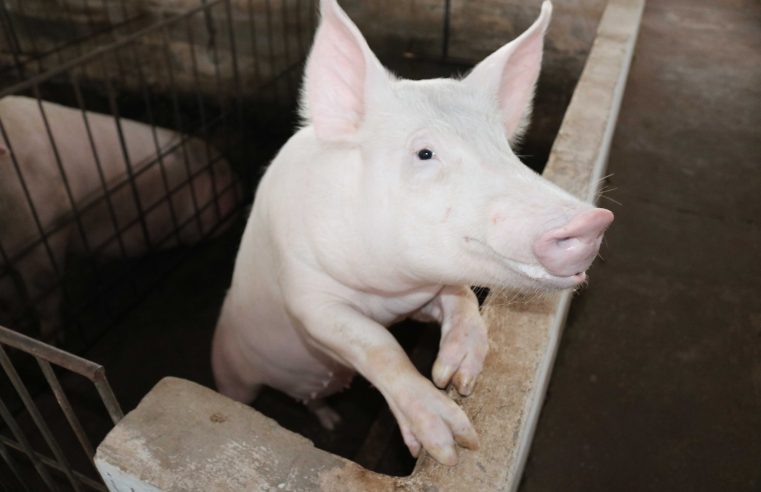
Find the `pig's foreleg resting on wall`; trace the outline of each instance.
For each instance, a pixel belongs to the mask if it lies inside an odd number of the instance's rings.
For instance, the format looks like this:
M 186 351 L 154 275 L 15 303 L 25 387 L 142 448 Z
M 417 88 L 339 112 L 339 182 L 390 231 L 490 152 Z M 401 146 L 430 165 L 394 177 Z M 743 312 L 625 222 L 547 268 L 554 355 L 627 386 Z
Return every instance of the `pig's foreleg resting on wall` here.
M 451 382 L 460 395 L 467 396 L 472 392 L 477 378 L 481 372 L 488 349 L 488 341 L 486 325 L 480 315 L 477 297 L 468 286 L 445 286 L 437 296 L 417 312 L 412 318 L 423 321 L 437 321 L 441 326 L 441 338 L 438 355 L 434 364 L 432 374 L 434 383 L 440 388 L 445 389 Z
M 455 443 L 473 449 L 478 448 L 478 437 L 469 420 L 459 406 L 419 373 L 388 329 L 365 316 L 347 304 L 309 296 L 299 300 L 290 312 L 300 323 L 306 332 L 309 342 L 344 364 L 357 370 L 382 393 L 399 424 L 405 442 L 413 455 L 417 456 L 422 445 L 436 460 L 451 465 L 457 462 Z

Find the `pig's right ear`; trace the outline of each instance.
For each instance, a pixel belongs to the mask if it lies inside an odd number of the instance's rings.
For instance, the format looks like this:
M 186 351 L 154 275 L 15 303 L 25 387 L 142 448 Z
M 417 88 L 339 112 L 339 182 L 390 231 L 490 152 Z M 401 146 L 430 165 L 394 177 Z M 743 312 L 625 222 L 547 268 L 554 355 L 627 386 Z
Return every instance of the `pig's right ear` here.
M 389 75 L 372 52 L 356 26 L 334 0 L 321 0 L 321 21 L 307 62 L 301 100 L 301 116 L 307 124 L 312 124 L 319 139 L 336 142 L 352 142 L 364 119 L 367 109 L 369 95 L 378 96 L 389 88 Z
M 476 66 L 463 81 L 479 91 L 485 89 L 495 97 L 502 115 L 502 119 L 508 140 L 513 143 L 520 139 L 530 119 L 535 86 L 540 72 L 543 50 L 544 35 L 550 20 L 552 9 L 551 3 L 545 0 L 542 5 L 541 12 L 537 20 L 520 36 L 491 54 Z

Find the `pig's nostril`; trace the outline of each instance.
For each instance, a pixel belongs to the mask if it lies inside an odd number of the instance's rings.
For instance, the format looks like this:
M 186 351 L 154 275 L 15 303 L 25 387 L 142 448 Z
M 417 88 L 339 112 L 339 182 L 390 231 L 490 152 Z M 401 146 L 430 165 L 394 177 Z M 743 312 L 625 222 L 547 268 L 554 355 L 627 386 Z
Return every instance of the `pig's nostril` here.
M 583 275 L 596 255 L 605 230 L 613 219 L 612 213 L 603 209 L 591 209 L 578 214 L 562 227 L 545 233 L 534 243 L 533 250 L 539 262 L 552 274 L 562 276 Z

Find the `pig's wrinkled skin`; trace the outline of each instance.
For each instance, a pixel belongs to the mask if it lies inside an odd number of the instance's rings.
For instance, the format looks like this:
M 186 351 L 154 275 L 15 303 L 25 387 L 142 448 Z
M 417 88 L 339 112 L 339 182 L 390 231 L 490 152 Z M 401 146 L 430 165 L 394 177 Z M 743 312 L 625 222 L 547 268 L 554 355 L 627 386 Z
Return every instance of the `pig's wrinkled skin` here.
M 322 0 L 322 20 L 307 64 L 302 106 L 305 124 L 286 144 L 267 171 L 259 187 L 237 259 L 234 275 L 218 324 L 212 352 L 212 363 L 219 391 L 239 401 L 250 402 L 264 384 L 309 402 L 344 388 L 356 370 L 380 390 L 400 425 L 403 438 L 414 456 L 424 447 L 439 462 L 451 465 L 457 462 L 455 443 L 474 449 L 478 446 L 477 434 L 461 408 L 418 372 L 386 327 L 405 318 L 436 320 L 442 324 L 441 342 L 432 377 L 439 389 L 451 383 L 463 395 L 471 394 L 488 349 L 487 332 L 469 285 L 539 289 L 572 288 L 582 283 L 613 214 L 581 202 L 524 166 L 509 147 L 525 126 L 541 61 L 543 39 L 552 7 L 545 1 L 539 19 L 525 33 L 484 60 L 463 80 L 442 79 L 419 81 L 396 80 L 383 69 L 356 28 L 334 0 Z
M 158 127 L 155 137 L 150 126 L 122 118 L 121 125 L 129 159 L 136 174 L 135 186 L 112 187 L 126 178 L 127 168 L 114 117 L 90 112 L 86 116 L 103 174 L 99 174 L 82 111 L 48 102 L 41 104 L 72 194 L 68 196 L 37 99 L 11 95 L 0 100 L 0 115 L 4 135 L 0 136 L 0 244 L 8 258 L 20 257 L 12 263 L 12 273 L 0 277 L 0 321 L 13 318 L 26 298 L 34 300 L 42 339 L 49 340 L 59 337 L 61 292 L 56 286 L 58 276 L 63 272 L 67 252 L 90 254 L 102 259 L 141 256 L 151 248 L 162 249 L 195 243 L 221 222 L 215 206 L 210 206 L 196 218 L 195 213 L 214 199 L 213 184 L 219 196 L 217 202 L 221 217 L 228 216 L 238 200 L 240 191 L 227 162 L 222 159 L 213 164 L 214 184 L 209 171 L 201 171 L 209 162 L 206 143 L 192 138 L 185 145 L 187 164 L 182 149 L 170 150 L 180 142 L 180 134 Z M 48 233 L 47 243 L 28 248 L 41 235 L 15 167 L 11 151 L 21 171 L 42 229 Z M 135 194 L 139 196 L 148 235 L 148 242 L 138 216 Z M 157 157 L 157 147 L 165 154 L 162 158 L 164 174 L 158 165 L 146 166 Z M 188 183 L 187 167 L 195 176 L 192 181 L 195 198 Z M 175 224 L 186 224 L 177 235 L 173 233 Z M 169 204 L 167 189 L 175 191 Z M 105 187 L 109 189 L 108 200 L 103 199 Z M 112 220 L 111 211 L 115 217 L 120 233 Z M 219 155 L 215 149 L 209 148 L 213 156 Z M 4 266 L 0 256 L 0 273 Z M 76 214 L 81 221 L 72 220 Z

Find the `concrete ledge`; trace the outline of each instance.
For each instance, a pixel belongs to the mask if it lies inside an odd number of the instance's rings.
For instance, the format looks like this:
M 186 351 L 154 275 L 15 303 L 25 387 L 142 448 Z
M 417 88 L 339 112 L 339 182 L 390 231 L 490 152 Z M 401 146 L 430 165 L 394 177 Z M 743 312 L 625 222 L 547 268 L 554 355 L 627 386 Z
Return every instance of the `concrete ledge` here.
M 351 462 L 315 448 L 310 441 L 281 427 L 274 421 L 244 405 L 229 399 L 207 388 L 188 381 L 169 377 L 159 382 L 132 412 L 127 415 L 108 435 L 98 448 L 95 461 L 110 491 L 122 492 L 153 491 L 172 491 L 313 490 L 317 488 L 353 490 L 371 490 L 375 487 L 385 487 L 396 480 L 364 470 Z

